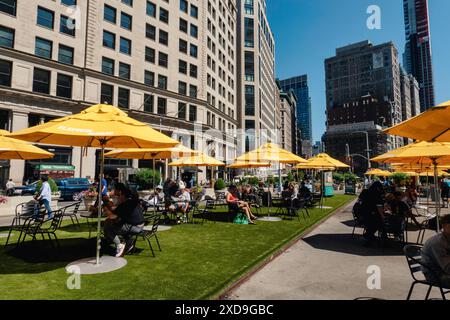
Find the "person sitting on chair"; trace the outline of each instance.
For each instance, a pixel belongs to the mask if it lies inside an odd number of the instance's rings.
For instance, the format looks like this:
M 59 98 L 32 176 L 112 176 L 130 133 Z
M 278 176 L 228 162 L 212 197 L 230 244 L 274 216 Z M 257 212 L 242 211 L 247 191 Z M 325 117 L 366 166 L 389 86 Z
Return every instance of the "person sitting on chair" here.
M 115 188 L 114 193 L 117 197 L 118 203 L 117 207 L 113 208 L 106 206 L 103 208 L 107 216 L 104 226 L 105 238 L 115 245 L 116 252 L 115 256 L 120 257 L 132 250 L 134 245 L 132 242 L 133 238 L 132 236 L 142 232 L 144 225 L 144 219 L 143 210 L 139 203 L 139 198 L 136 192 L 132 191 L 120 182 Z M 125 241 L 125 244 L 121 242 L 119 235 L 124 237 Z
M 179 224 L 181 223 L 181 219 L 182 217 L 184 223 L 188 222 L 187 221 L 187 213 L 189 209 L 190 203 L 192 198 L 191 197 L 190 191 L 186 188 L 184 184 L 180 184 L 180 190 L 174 198 L 173 196 L 171 201 L 175 203 L 169 206 L 169 211 L 177 214 L 177 223 Z
M 391 213 L 385 217 L 387 221 L 391 227 L 393 232 L 396 237 L 400 237 L 405 229 L 406 218 L 411 215 L 410 214 L 411 209 L 408 206 L 403 200 L 403 193 L 398 191 L 393 194 L 386 194 L 387 203 L 387 207 L 390 212 Z
M 446 215 L 441 218 L 442 232 L 439 233 L 430 238 L 425 244 L 422 250 L 422 260 L 423 266 L 422 270 L 427 280 L 433 283 L 439 282 L 444 288 L 450 288 L 450 215 Z
M 146 207 L 155 207 L 164 201 L 165 197 L 164 193 L 163 192 L 163 187 L 160 185 L 156 187 L 154 192 L 149 196 L 147 200 L 144 201 Z
M 244 201 L 239 200 L 238 193 L 238 188 L 233 185 L 228 188 L 228 191 L 226 199 L 228 205 L 229 205 L 231 210 L 237 211 L 241 210 L 245 213 L 250 224 L 255 224 L 252 219 L 256 219 L 256 216 L 254 216 L 248 203 Z

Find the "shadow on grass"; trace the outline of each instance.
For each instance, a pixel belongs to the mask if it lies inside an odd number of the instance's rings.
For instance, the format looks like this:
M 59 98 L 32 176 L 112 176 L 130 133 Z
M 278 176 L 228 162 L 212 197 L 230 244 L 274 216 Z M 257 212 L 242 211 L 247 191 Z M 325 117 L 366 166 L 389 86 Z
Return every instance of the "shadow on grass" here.
M 0 264 L 0 274 L 33 274 L 45 272 L 63 268 L 71 262 L 84 258 L 95 256 L 95 250 L 96 238 L 89 239 L 75 238 L 73 239 L 59 239 L 60 247 L 53 247 L 49 241 L 38 240 L 36 241 L 28 241 L 17 248 L 15 243 L 0 250 L 0 259 L 3 263 Z M 104 250 L 106 255 L 107 248 Z
M 378 244 L 374 244 L 373 247 L 364 247 L 364 239 L 359 235 L 352 236 L 351 234 L 317 234 L 303 239 L 304 242 L 316 249 L 336 252 L 360 256 L 403 256 L 403 244 L 399 242 L 389 241 L 388 243 L 389 247 L 382 247 Z

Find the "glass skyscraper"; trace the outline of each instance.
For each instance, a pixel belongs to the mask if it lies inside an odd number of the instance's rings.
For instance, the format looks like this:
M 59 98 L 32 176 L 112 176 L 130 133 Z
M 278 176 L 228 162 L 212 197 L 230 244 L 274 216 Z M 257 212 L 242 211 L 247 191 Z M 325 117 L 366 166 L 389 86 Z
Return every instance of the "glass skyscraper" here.
M 311 99 L 309 93 L 308 80 L 307 75 L 303 75 L 280 81 L 280 84 L 283 91 L 288 92 L 291 90 L 294 92 L 298 99 L 297 104 L 297 119 L 298 127 L 301 131 L 301 138 L 303 141 L 307 140 L 312 141 L 312 122 Z

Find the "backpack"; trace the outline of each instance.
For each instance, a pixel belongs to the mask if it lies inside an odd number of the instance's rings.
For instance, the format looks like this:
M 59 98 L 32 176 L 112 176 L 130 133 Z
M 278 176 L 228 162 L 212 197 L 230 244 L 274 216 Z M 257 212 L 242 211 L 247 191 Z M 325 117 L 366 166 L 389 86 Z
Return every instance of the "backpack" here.
M 238 224 L 245 225 L 249 224 L 247 217 L 242 213 L 238 213 L 235 218 L 233 222 L 235 223 L 233 224 Z

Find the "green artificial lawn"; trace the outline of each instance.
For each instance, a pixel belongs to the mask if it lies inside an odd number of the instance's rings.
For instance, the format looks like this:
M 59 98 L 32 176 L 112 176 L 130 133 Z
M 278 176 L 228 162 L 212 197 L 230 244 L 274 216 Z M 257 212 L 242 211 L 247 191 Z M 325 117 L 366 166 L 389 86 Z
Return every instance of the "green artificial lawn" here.
M 257 225 L 237 225 L 230 223 L 208 221 L 204 224 L 189 224 L 174 226 L 171 230 L 158 233 L 163 252 L 159 252 L 153 238 L 156 259 L 152 256 L 147 243 L 139 240 L 137 244 L 139 250 L 135 254 L 126 256 L 128 263 L 125 268 L 111 273 L 81 276 L 81 290 L 68 290 L 66 283 L 69 276 L 65 271 L 65 265 L 77 259 L 95 256 L 95 238 L 88 239 L 87 225 L 83 225 L 82 232 L 70 224 L 70 219 L 64 221 L 62 230 L 57 232 L 61 245 L 61 249 L 53 249 L 48 241 L 27 242 L 17 250 L 14 245 L 17 235 L 12 240 L 13 245 L 4 246 L 6 239 L 0 239 L 0 299 L 158 299 L 215 299 L 243 275 L 252 270 L 282 247 L 327 216 L 333 211 L 352 200 L 353 196 L 338 195 L 326 200 L 324 205 L 335 208 L 331 210 L 310 209 L 311 218 L 303 219 L 286 220 L 279 222 L 257 222 Z M 0 228 L 0 232 L 6 232 L 8 228 Z

